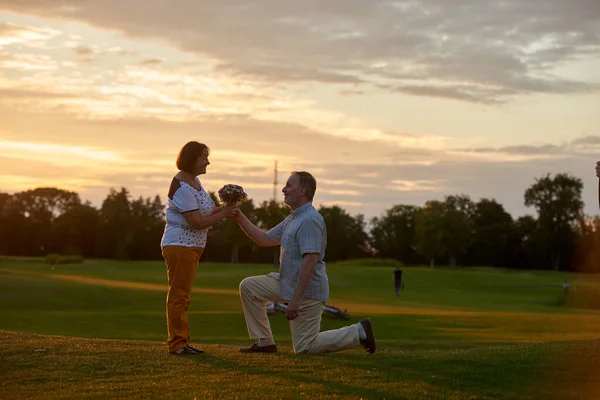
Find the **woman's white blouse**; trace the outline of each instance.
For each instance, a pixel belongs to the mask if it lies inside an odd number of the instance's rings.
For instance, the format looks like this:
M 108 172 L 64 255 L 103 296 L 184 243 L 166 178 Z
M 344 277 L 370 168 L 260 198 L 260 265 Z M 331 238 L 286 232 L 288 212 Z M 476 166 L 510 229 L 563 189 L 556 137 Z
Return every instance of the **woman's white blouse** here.
M 166 211 L 166 224 L 161 243 L 161 247 L 172 246 L 197 247 L 205 248 L 207 240 L 207 236 L 208 228 L 200 229 L 193 229 L 187 222 L 183 214 L 190 212 L 200 212 L 201 215 L 206 216 L 210 215 L 213 211 L 215 207 L 215 203 L 204 189 L 196 177 L 196 180 L 200 187 L 200 190 L 181 180 L 174 178 L 169 189 L 168 200 Z

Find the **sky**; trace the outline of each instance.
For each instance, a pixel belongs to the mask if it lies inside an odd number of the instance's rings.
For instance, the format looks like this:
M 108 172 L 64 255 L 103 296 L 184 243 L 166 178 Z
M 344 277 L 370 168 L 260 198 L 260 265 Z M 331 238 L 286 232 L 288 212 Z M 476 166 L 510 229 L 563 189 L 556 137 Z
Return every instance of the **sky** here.
M 192 139 L 211 147 L 210 166 L 201 180 L 207 190 L 216 191 L 226 183 L 240 184 L 257 203 L 272 198 L 275 160 L 278 166 L 277 200 L 282 200 L 280 190 L 292 170 L 311 171 L 318 181 L 315 204 L 338 205 L 354 215 L 379 216 L 395 204 L 421 205 L 448 195 L 467 194 L 475 201 L 494 198 L 515 217 L 536 213 L 524 205 L 524 191 L 546 174 L 568 173 L 582 180 L 586 214 L 599 214 L 594 166 L 600 158 L 600 3 L 596 0 L 422 0 L 418 1 L 360 0 L 227 0 L 60 0 L 0 0 L 0 191 L 11 193 L 48 185 L 74 191 L 99 206 L 111 187 L 126 187 L 134 197 L 166 196 L 180 147 Z

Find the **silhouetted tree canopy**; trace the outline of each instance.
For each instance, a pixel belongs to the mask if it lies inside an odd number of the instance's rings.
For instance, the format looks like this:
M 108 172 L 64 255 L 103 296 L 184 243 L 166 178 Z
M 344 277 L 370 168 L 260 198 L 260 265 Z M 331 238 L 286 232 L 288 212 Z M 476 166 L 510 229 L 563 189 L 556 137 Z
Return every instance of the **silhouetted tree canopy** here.
M 583 215 L 582 181 L 567 174 L 558 174 L 552 178 L 549 174 L 538 179 L 524 193 L 525 204 L 535 208 L 538 217 L 529 215 L 513 219 L 503 206 L 492 199 L 482 199 L 475 203 L 465 194 L 447 196 L 442 200 L 429 200 L 422 206 L 395 204 L 367 223 L 362 214 L 352 215 L 339 206 L 319 206 L 319 212 L 323 215 L 328 231 L 327 262 L 366 257 L 392 258 L 408 265 L 422 264 L 437 265 L 488 266 L 600 272 L 600 218 Z M 99 209 L 82 201 L 77 193 L 56 188 L 44 187 L 11 194 L 0 192 L 0 253 L 4 255 L 43 256 L 50 253 L 77 254 L 85 257 L 116 258 L 139 260 L 161 259 L 160 242 L 164 227 L 165 206 L 160 197 L 132 199 L 127 188 L 110 189 Z M 247 238 L 234 221 L 223 220 L 211 228 L 203 259 L 212 261 L 278 263 L 279 248 L 260 248 Z M 276 201 L 264 201 L 256 206 L 251 198 L 239 205 L 249 219 L 266 231 L 282 221 L 290 212 L 288 207 Z M 214 193 L 209 193 L 215 202 L 220 203 Z

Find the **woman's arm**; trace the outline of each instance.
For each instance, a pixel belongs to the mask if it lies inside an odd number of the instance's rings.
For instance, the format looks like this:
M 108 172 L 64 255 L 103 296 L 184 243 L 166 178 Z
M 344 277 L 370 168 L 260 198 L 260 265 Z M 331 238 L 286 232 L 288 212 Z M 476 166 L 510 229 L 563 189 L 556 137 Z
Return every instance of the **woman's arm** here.
M 217 213 L 221 211 L 224 207 L 225 206 L 216 206 L 213 210 L 210 215 L 216 214 Z
M 236 212 L 234 206 L 230 207 L 222 207 L 216 212 L 211 213 L 210 215 L 206 216 L 201 215 L 198 210 L 187 212 L 182 214 L 187 222 L 192 228 L 197 229 L 202 229 L 210 227 L 224 218 L 231 218 L 235 216 Z

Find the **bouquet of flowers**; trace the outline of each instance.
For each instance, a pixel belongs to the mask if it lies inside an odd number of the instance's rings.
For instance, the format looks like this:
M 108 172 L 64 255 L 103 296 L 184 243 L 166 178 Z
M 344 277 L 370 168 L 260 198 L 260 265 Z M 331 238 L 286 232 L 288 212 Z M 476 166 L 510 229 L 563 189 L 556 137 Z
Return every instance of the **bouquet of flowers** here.
M 222 202 L 228 205 L 236 205 L 238 202 L 247 198 L 247 194 L 244 191 L 242 187 L 237 185 L 231 184 L 227 184 L 221 188 L 218 192 L 219 197 Z

